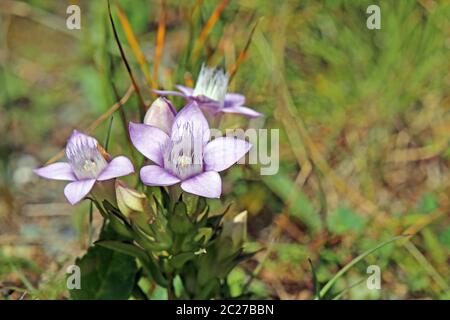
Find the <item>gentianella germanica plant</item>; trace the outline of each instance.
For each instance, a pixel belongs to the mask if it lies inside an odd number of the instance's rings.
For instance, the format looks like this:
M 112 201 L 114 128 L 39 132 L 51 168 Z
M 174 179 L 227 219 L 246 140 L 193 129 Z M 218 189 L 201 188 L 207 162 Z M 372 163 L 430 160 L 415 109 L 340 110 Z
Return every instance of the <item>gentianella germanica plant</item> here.
M 232 298 L 227 282 L 227 276 L 236 265 L 253 254 L 243 250 L 243 245 L 246 240 L 246 211 L 228 219 L 224 218 L 229 206 L 217 214 L 210 214 L 208 199 L 219 199 L 222 193 L 222 183 L 220 173 L 233 165 L 248 153 L 252 146 L 249 142 L 231 137 L 222 137 L 211 139 L 210 127 L 204 113 L 208 113 L 208 119 L 222 113 L 236 113 L 255 118 L 259 113 L 243 106 L 245 99 L 241 94 L 227 93 L 228 75 L 221 70 L 203 66 L 195 89 L 178 86 L 187 101 L 178 113 L 169 100 L 163 97 L 156 99 L 149 108 L 142 123 L 129 122 L 129 134 L 133 145 L 147 160 L 139 170 L 141 184 L 134 189 L 117 179 L 135 173 L 132 162 L 124 156 L 111 157 L 96 139 L 75 130 L 67 142 L 66 151 L 67 162 L 54 163 L 34 171 L 43 178 L 69 181 L 63 192 L 73 206 L 86 198 L 93 202 L 103 217 L 104 221 L 98 240 L 90 247 L 85 255 L 74 262 L 80 269 L 81 280 L 71 286 L 67 278 L 71 299 L 147 299 L 153 297 L 143 288 L 157 286 L 164 291 L 169 299 L 207 299 Z M 172 94 L 175 92 L 158 91 L 159 94 Z

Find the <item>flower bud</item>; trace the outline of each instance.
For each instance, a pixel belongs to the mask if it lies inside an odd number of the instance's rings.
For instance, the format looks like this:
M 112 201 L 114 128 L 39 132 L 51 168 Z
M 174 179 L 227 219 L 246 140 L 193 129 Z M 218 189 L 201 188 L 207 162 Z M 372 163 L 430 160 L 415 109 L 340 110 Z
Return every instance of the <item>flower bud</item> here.
M 144 118 L 144 124 L 150 125 L 156 127 L 160 129 L 169 135 L 170 135 L 171 130 L 174 120 L 176 112 L 170 101 L 163 97 L 160 97 L 154 101 L 148 110 Z
M 144 212 L 145 208 L 146 196 L 142 193 L 128 187 L 124 183 L 117 181 L 116 184 L 116 192 L 117 204 L 120 210 L 126 217 L 130 217 L 131 214 L 137 212 Z
M 247 239 L 247 211 L 243 211 L 237 215 L 230 221 L 224 221 L 223 230 L 223 236 L 226 237 L 231 238 L 232 244 L 234 249 L 240 248 Z

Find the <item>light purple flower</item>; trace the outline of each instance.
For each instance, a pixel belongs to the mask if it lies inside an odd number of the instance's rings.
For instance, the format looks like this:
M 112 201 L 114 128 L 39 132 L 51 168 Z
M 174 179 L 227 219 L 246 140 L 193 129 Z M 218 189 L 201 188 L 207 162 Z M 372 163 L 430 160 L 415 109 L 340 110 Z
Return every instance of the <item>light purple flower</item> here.
M 131 162 L 128 158 L 121 156 L 111 159 L 104 149 L 101 147 L 96 139 L 74 130 L 68 141 L 66 148 L 66 155 L 69 162 L 57 162 L 41 168 L 35 169 L 34 172 L 41 177 L 49 179 L 71 181 L 64 189 L 65 196 L 72 205 L 76 204 L 84 198 L 91 190 L 97 181 L 104 181 L 127 175 L 134 172 L 134 168 Z
M 251 149 L 251 144 L 246 141 L 230 137 L 220 137 L 209 142 L 210 132 L 208 124 L 203 114 L 195 101 L 192 101 L 177 114 L 172 125 L 170 136 L 157 127 L 142 124 L 130 123 L 129 129 L 132 142 L 137 149 L 146 157 L 154 162 L 154 165 L 143 166 L 139 174 L 144 184 L 152 186 L 170 186 L 181 182 L 181 188 L 186 192 L 209 198 L 219 198 L 222 190 L 221 178 L 218 172 L 225 170 L 242 158 Z
M 216 68 L 210 68 L 204 65 L 203 64 L 194 89 L 180 85 L 176 85 L 177 91 L 154 90 L 155 93 L 162 95 L 170 95 L 183 97 L 189 101 L 196 101 L 203 110 L 213 115 L 217 115 L 219 113 L 229 113 L 240 114 L 252 118 L 260 117 L 262 114 L 254 110 L 244 106 L 245 98 L 243 95 L 236 93 L 227 93 L 229 77 L 222 69 Z

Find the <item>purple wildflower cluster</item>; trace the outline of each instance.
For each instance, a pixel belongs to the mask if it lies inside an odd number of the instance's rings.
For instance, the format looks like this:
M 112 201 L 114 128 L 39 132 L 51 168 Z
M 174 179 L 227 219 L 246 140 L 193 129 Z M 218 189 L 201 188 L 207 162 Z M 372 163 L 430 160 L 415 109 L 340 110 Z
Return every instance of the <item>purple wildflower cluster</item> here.
M 237 113 L 251 118 L 260 116 L 261 114 L 245 106 L 245 97 L 235 93 L 227 93 L 228 85 L 228 76 L 223 70 L 202 66 L 195 88 L 176 86 L 181 92 L 169 91 L 154 91 L 162 95 L 175 95 L 184 97 L 187 101 L 186 105 L 177 113 L 171 102 L 162 96 L 154 101 L 145 116 L 143 123 L 129 123 L 129 133 L 134 147 L 153 163 L 140 168 L 140 177 L 143 184 L 151 186 L 171 186 L 179 183 L 183 191 L 203 197 L 219 198 L 222 191 L 220 172 L 232 166 L 250 150 L 251 144 L 246 141 L 232 137 L 221 137 L 210 140 L 210 128 L 203 112 L 215 116 L 221 113 Z M 38 175 L 44 178 L 71 181 L 65 188 L 64 192 L 70 204 L 76 204 L 88 195 L 96 184 L 134 173 L 134 168 L 130 160 L 123 156 L 112 158 L 101 146 L 96 139 L 75 130 L 69 139 L 66 148 L 67 162 L 54 163 L 34 171 Z

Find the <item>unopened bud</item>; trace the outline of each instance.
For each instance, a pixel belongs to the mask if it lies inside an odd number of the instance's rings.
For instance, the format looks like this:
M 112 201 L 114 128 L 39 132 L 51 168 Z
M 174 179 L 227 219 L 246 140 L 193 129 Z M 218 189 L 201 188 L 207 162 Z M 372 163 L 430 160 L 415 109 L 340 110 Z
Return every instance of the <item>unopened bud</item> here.
M 173 106 L 170 101 L 163 97 L 160 97 L 154 101 L 148 110 L 144 118 L 144 124 L 150 125 L 156 127 L 160 129 L 169 135 L 170 135 L 171 130 L 174 120 L 176 112 Z
M 223 230 L 223 236 L 231 238 L 233 246 L 236 249 L 242 246 L 247 239 L 247 211 L 243 211 L 237 215 L 230 221 L 224 221 Z
M 116 184 L 116 193 L 117 203 L 120 210 L 127 218 L 133 213 L 138 212 L 144 212 L 145 208 L 146 196 L 142 193 L 128 187 L 124 183 L 117 181 Z

